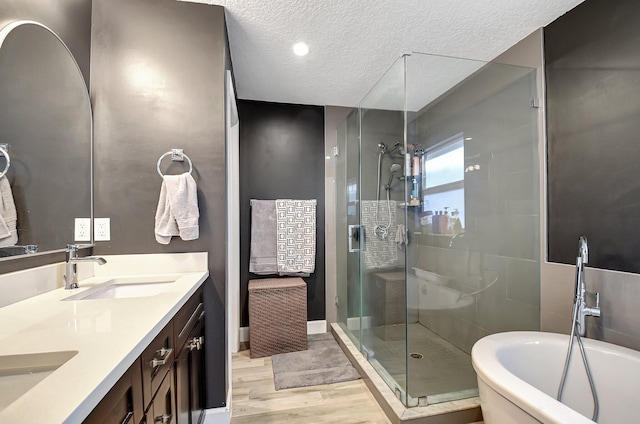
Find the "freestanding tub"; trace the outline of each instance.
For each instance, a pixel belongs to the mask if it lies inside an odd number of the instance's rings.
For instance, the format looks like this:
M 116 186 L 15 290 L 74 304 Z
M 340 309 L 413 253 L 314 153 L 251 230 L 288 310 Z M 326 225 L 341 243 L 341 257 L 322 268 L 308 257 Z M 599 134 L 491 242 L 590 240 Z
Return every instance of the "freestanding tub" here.
M 538 332 L 509 332 L 490 335 L 478 341 L 472 349 L 472 362 L 477 373 L 482 412 L 485 424 L 510 424 L 543 423 L 572 424 L 592 423 L 593 403 L 591 393 L 577 342 L 574 343 L 570 366 L 561 404 L 555 399 L 559 385 L 569 339 L 568 335 Z M 583 338 L 588 360 L 599 400 L 600 410 L 597 422 L 601 424 L 616 424 L 640 422 L 640 352 L 600 341 Z

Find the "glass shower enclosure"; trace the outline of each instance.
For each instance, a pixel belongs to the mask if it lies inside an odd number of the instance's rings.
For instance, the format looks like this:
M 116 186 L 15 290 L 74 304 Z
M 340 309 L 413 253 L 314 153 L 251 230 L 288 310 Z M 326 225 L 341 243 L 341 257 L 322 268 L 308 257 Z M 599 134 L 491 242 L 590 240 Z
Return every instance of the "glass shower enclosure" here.
M 438 403 L 477 396 L 477 384 L 469 353 L 475 341 L 491 333 L 514 330 L 539 330 L 540 176 L 536 70 L 518 66 L 415 53 L 400 57 L 358 105 L 338 130 L 338 152 L 336 173 L 338 318 L 341 327 L 401 401 L 408 407 Z

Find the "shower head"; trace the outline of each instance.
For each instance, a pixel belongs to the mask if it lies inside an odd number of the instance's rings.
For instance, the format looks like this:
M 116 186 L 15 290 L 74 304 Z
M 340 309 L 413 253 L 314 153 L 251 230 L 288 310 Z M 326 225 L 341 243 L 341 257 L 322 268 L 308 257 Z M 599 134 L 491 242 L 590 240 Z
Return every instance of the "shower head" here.
M 378 146 L 378 148 L 380 148 L 382 153 L 386 153 L 387 147 L 384 143 L 380 143 L 376 146 Z
M 390 174 L 389 178 L 388 183 L 386 186 L 386 189 L 389 190 L 393 181 L 394 175 L 398 172 L 402 170 L 402 166 L 399 164 L 395 163 L 391 165 L 390 170 Z

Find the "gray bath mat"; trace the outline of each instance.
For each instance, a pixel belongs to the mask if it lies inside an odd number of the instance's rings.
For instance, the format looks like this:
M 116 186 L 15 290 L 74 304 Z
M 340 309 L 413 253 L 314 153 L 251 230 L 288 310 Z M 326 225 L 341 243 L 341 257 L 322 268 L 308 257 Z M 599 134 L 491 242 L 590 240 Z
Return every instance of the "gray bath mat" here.
M 359 379 L 360 375 L 351 364 L 333 337 L 330 333 L 308 335 L 308 350 L 274 355 L 272 357 L 275 386 L 276 390 L 291 388 L 329 384 Z

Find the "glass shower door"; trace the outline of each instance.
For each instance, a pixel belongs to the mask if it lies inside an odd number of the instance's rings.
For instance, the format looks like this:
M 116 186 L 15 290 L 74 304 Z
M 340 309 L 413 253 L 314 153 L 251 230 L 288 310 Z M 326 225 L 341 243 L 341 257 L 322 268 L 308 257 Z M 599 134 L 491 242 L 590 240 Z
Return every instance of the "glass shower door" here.
M 405 236 L 405 140 L 404 57 L 401 57 L 387 72 L 371 91 L 360 101 L 360 220 L 363 249 L 360 253 L 360 275 L 362 295 L 362 351 L 365 356 L 401 400 L 406 401 L 406 320 L 405 257 L 402 243 Z
M 336 258 L 338 289 L 338 321 L 346 333 L 359 349 L 361 342 L 361 293 L 359 256 L 360 242 L 360 214 L 358 197 L 359 177 L 359 136 L 358 111 L 354 110 L 338 130 L 337 138 L 336 175 L 336 201 L 337 221 L 336 232 Z

